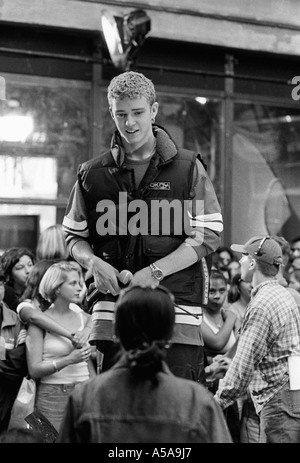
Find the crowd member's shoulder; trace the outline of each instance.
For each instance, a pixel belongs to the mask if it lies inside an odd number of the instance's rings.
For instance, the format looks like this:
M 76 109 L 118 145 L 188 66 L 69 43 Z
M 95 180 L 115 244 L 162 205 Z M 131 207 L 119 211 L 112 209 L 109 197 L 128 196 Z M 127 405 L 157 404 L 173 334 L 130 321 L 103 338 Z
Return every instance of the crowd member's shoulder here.
M 16 312 L 16 311 L 13 310 L 9 308 L 9 307 L 3 300 L 2 305 L 3 314 L 5 311 L 6 313 L 6 315 L 15 322 L 19 320 L 19 318 Z

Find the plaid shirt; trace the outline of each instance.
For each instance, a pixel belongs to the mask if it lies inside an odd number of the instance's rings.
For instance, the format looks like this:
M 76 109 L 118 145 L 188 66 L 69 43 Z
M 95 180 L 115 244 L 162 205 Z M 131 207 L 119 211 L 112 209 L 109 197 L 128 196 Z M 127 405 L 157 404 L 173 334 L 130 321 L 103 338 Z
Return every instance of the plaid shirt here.
M 247 309 L 241 330 L 236 353 L 226 374 L 220 385 L 215 397 L 223 409 L 227 407 L 246 392 L 248 385 L 257 412 L 258 414 L 266 403 L 289 381 L 288 364 L 287 358 L 293 353 L 300 353 L 300 315 L 294 299 L 287 289 L 283 288 L 276 280 L 267 280 L 255 287 L 252 292 L 251 299 Z

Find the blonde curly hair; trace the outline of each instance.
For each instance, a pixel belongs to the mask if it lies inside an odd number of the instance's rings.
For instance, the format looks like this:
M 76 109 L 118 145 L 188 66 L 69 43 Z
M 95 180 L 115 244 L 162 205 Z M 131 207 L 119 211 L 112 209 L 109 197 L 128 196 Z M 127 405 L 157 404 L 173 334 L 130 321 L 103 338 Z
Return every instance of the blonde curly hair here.
M 146 77 L 141 73 L 133 71 L 128 71 L 118 75 L 112 79 L 108 87 L 107 95 L 109 106 L 111 109 L 113 99 L 120 100 L 126 98 L 132 99 L 137 98 L 144 96 L 148 100 L 151 106 L 156 100 L 156 94 L 154 86 L 151 80 Z

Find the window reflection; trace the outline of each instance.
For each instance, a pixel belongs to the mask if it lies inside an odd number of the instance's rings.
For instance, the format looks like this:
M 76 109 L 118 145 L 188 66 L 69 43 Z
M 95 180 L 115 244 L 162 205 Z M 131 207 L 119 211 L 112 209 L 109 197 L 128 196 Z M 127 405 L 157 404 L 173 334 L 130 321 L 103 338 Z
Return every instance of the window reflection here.
M 220 159 L 221 119 L 221 102 L 217 100 L 199 96 L 160 95 L 158 99 L 160 106 L 157 118 L 157 123 L 165 127 L 177 144 L 178 146 L 195 151 L 199 152 L 207 166 L 208 172 L 218 196 L 220 196 L 221 191 L 220 178 Z
M 20 156 L 12 157 L 13 156 L 2 155 L 0 158 L 0 197 L 31 198 L 57 199 L 57 160 L 52 157 L 37 157 L 28 156 L 24 157 Z
M 19 225 L 26 220 L 26 216 L 35 216 L 37 219 L 35 232 L 38 237 L 39 231 L 42 231 L 49 226 L 55 224 L 57 221 L 57 212 L 55 206 L 27 204 L 0 204 L 0 230 L 6 229 L 8 226 L 11 233 L 8 237 L 8 240 L 4 241 L 5 236 L 1 236 L 2 241 L 0 243 L 0 254 L 5 249 L 12 246 L 12 242 L 14 246 L 20 246 L 20 242 L 14 242 L 12 238 L 18 234 Z M 14 228 L 11 228 L 11 222 L 7 220 L 7 216 L 15 216 L 14 224 Z M 27 231 L 22 227 L 22 231 L 25 235 Z M 19 221 L 15 218 L 19 217 Z
M 32 134 L 34 127 L 34 123 L 33 118 L 29 115 L 20 115 L 8 114 L 0 117 L 0 141 L 17 142 L 26 142 L 27 138 Z
M 6 93 L 6 100 L 0 103 L 0 219 L 3 227 L 5 222 L 12 223 L 7 220 L 7 216 L 15 217 L 15 224 L 22 224 L 27 216 L 37 217 L 36 233 L 59 221 L 76 178 L 77 166 L 89 158 L 89 124 L 91 83 L 79 81 L 31 76 L 5 75 Z M 5 233 L 1 238 L 19 236 L 13 228 L 10 235 Z M 11 246 L 11 241 L 1 242 L 1 250 Z M 14 245 L 20 245 L 17 241 Z
M 9 188 L 4 188 L 4 183 L 0 187 L 0 197 L 47 198 L 67 198 L 75 181 L 78 164 L 88 158 L 88 125 L 90 84 L 68 80 L 30 77 L 6 76 L 6 101 L 2 103 L 0 113 L 0 164 L 1 174 Z
M 242 242 L 256 234 L 282 234 L 288 241 L 296 235 L 300 225 L 300 187 L 299 183 L 300 173 L 300 110 L 296 108 L 288 108 L 256 104 L 239 103 L 235 105 L 235 113 L 233 143 L 232 176 L 232 208 L 233 212 L 232 235 L 232 242 Z

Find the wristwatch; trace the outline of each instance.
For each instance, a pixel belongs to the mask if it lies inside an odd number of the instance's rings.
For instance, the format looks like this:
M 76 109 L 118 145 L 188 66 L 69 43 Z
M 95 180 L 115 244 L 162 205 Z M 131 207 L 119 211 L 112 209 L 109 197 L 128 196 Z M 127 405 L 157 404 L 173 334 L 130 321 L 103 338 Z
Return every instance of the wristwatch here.
M 158 281 L 162 281 L 164 277 L 162 270 L 153 263 L 154 264 L 150 264 L 151 274 L 152 278 L 154 278 L 158 280 Z

